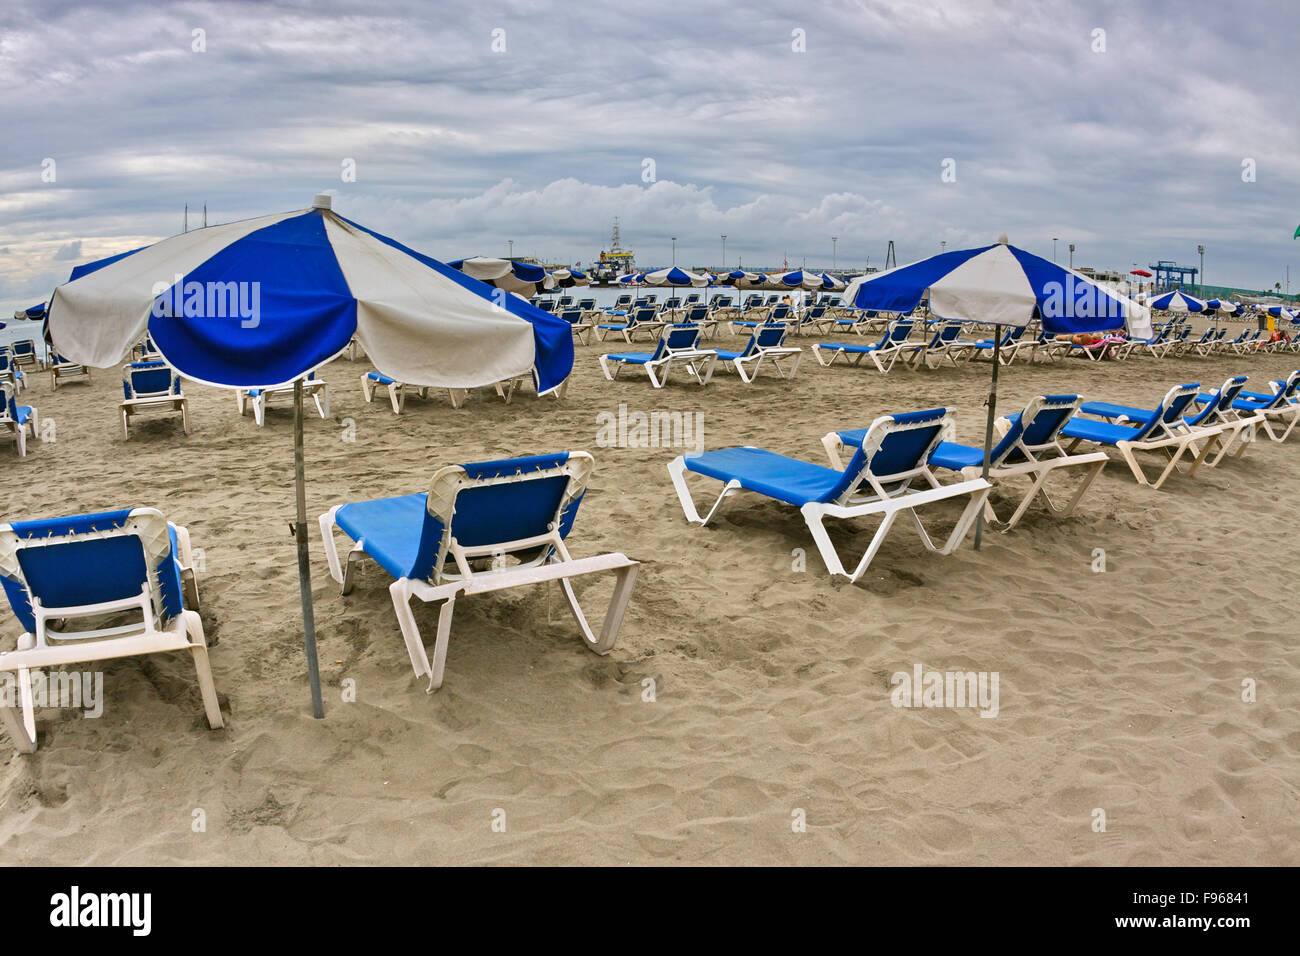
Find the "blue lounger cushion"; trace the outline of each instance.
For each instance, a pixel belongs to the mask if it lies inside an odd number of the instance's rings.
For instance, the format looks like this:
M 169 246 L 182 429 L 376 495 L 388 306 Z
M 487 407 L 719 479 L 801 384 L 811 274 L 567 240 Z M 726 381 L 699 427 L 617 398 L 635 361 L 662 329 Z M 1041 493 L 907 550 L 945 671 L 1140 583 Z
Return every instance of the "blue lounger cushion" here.
M 1063 437 L 1074 438 L 1106 444 L 1113 444 L 1122 440 L 1132 440 L 1143 432 L 1143 429 L 1077 418 L 1072 418 L 1060 432 Z
M 429 554 L 436 547 L 441 534 L 441 524 L 429 521 L 434 527 L 428 529 L 434 540 L 429 542 L 425 533 L 427 492 L 346 504 L 339 508 L 335 519 L 338 526 L 356 541 L 364 540 L 366 553 L 395 578 L 405 577 L 419 564 L 422 553 Z
M 656 357 L 655 353 L 635 352 L 627 353 L 615 353 L 604 356 L 608 359 L 626 364 L 646 364 Z
M 396 380 L 377 371 L 372 371 L 365 374 L 367 378 L 380 384 L 385 386 L 394 384 Z
M 849 343 L 819 343 L 817 347 L 824 350 L 835 350 L 847 352 L 862 353 L 869 353 L 877 350 L 881 347 L 878 343 L 865 345 Z
M 1105 402 L 1085 402 L 1080 407 L 1080 411 L 1084 413 L 1099 415 L 1113 418 L 1122 416 L 1139 421 L 1144 422 L 1150 418 L 1152 410 Z M 1208 396 L 1207 401 L 1214 397 Z
M 725 482 L 736 479 L 741 487 L 796 506 L 826 500 L 844 478 L 843 473 L 830 468 L 789 458 L 763 449 L 742 447 L 734 447 L 685 456 L 684 460 L 687 470 Z

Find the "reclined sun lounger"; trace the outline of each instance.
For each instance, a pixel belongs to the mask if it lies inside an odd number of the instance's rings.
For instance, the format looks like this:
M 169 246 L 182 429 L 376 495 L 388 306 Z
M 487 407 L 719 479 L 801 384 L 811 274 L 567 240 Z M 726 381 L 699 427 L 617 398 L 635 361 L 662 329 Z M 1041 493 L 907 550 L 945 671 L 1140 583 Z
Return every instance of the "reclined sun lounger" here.
M 786 346 L 785 341 L 787 330 L 783 323 L 760 325 L 750 337 L 743 351 L 737 352 L 718 350 L 716 354 L 724 369 L 733 368 L 744 383 L 749 384 L 756 378 L 763 361 L 769 360 L 781 379 L 791 380 L 795 375 L 802 356 L 802 348 Z M 791 359 L 788 371 L 782 367 L 781 361 Z
M 1007 327 L 998 343 L 997 351 L 1000 363 L 1005 366 L 1010 364 L 1023 353 L 1028 353 L 1028 361 L 1032 363 L 1035 354 L 1041 343 L 1036 339 L 1024 339 L 1026 325 Z M 994 339 L 978 339 L 968 343 L 960 343 L 954 347 L 954 360 L 965 357 L 971 360 L 992 359 L 994 352 Z
M 586 318 L 587 313 L 579 308 L 562 310 L 559 317 L 563 319 L 569 323 L 574 341 L 580 344 L 587 344 L 595 324 Z
M 997 425 L 1001 438 L 991 449 L 989 477 L 1001 481 L 1023 476 L 1031 479 L 1030 487 L 1006 522 L 998 518 L 990 499 L 985 502 L 985 518 L 991 527 L 1006 532 L 1017 524 L 1037 496 L 1041 495 L 1049 513 L 1059 517 L 1069 516 L 1109 459 L 1103 451 L 1069 456 L 1059 442 L 1059 432 L 1080 405 L 1080 399 L 1072 394 L 1033 397 L 1022 412 L 999 419 Z M 927 462 L 930 466 L 959 472 L 966 480 L 982 477 L 984 448 L 943 441 L 932 452 Z M 1056 471 L 1073 467 L 1085 468 L 1082 480 L 1065 506 L 1058 506 L 1047 493 L 1044 485 Z M 833 466 L 839 469 L 843 450 L 859 447 L 866 433 L 862 430 L 829 433 L 822 440 Z
M 24 339 L 16 341 L 11 344 L 13 360 L 16 367 L 21 368 L 31 366 L 38 371 L 43 370 L 45 364 L 42 360 L 35 339 Z
M 880 341 L 869 345 L 860 345 L 848 343 L 817 343 L 812 346 L 814 356 L 821 366 L 828 367 L 833 365 L 836 358 L 841 356 L 848 365 L 858 365 L 868 357 L 882 373 L 888 372 L 907 348 L 913 325 L 912 319 L 899 319 L 890 323 Z
M 20 696 L 21 721 L 11 708 L 0 704 L 0 718 L 22 752 L 37 749 L 32 671 L 166 651 L 187 651 L 192 655 L 208 723 L 214 729 L 224 726 L 209 664 L 192 565 L 188 532 L 167 522 L 156 509 L 139 508 L 131 510 L 0 524 L 0 583 L 23 630 L 15 650 L 0 653 L 0 671 L 16 672 Z M 138 614 L 138 621 L 111 626 L 106 616 Z
M 1285 381 L 1274 381 L 1269 384 L 1274 390 L 1273 394 L 1242 391 L 1232 405 L 1235 410 L 1249 414 L 1258 414 L 1264 416 L 1261 424 L 1269 438 L 1275 442 L 1284 442 L 1295 428 L 1300 416 L 1300 369 L 1291 373 Z
M 1183 419 L 1200 389 L 1200 382 L 1171 387 L 1156 409 L 1148 410 L 1100 402 L 1086 402 L 1079 408 L 1083 414 L 1095 414 L 1106 421 L 1072 417 L 1061 431 L 1061 438 L 1072 440 L 1065 450 L 1071 453 L 1082 441 L 1117 449 L 1140 484 L 1158 489 L 1177 468 L 1185 456 L 1191 456 L 1187 474 L 1193 474 L 1209 453 L 1220 444 L 1223 428 L 1215 425 L 1191 426 Z M 1158 451 L 1168 456 L 1168 464 L 1153 483 L 1148 479 L 1135 453 L 1141 451 Z
M 250 403 L 257 426 L 262 427 L 265 421 L 265 409 L 271 399 L 279 397 L 293 397 L 293 384 L 287 384 L 265 389 L 238 389 L 236 393 L 237 403 L 240 415 L 244 416 Z M 302 381 L 304 399 L 310 397 L 314 402 L 321 419 L 329 419 L 329 396 L 327 384 L 312 372 Z
M 701 332 L 697 325 L 671 325 L 666 328 L 658 341 L 654 352 L 609 353 L 599 357 L 600 365 L 607 380 L 614 381 L 624 367 L 643 367 L 654 388 L 661 388 L 667 381 L 674 365 L 685 367 L 688 375 L 701 385 L 706 385 L 711 379 L 718 356 L 716 350 L 699 348 Z
M 7 382 L 15 387 L 15 395 L 28 385 L 25 372 L 20 369 L 14 361 L 12 353 L 5 347 L 0 347 L 0 382 Z
M 909 514 L 926 549 L 947 555 L 957 548 L 973 524 L 991 486 L 981 478 L 942 486 L 926 463 L 951 423 L 945 409 L 937 409 L 878 418 L 873 422 L 846 468 L 838 471 L 749 446 L 679 456 L 667 466 L 688 522 L 705 525 L 717 514 L 723 501 L 745 489 L 799 508 L 829 572 L 857 581 L 865 572 L 899 515 Z M 882 519 L 865 554 L 851 572 L 846 570 L 823 524 L 826 518 L 844 519 L 877 515 Z M 918 508 L 962 495 L 971 498 L 943 546 L 935 546 L 916 512 Z M 723 482 L 721 494 L 705 516 L 701 519 L 685 478 L 687 471 Z M 930 487 L 917 490 L 910 486 L 920 478 Z
M 613 322 L 596 325 L 599 339 L 603 341 L 610 333 L 617 332 L 630 344 L 635 334 L 642 331 L 656 335 L 663 329 L 665 323 L 658 318 L 656 311 L 652 306 L 641 306 L 633 308 L 625 322 Z
M 352 589 L 355 560 L 366 554 L 396 579 L 389 589 L 416 677 L 428 675 L 430 694 L 441 686 L 454 607 L 457 597 L 558 579 L 589 650 L 603 655 L 613 648 L 635 581 L 637 562 L 615 552 L 587 558 L 573 558 L 566 545 L 593 466 L 593 458 L 585 452 L 566 453 L 443 467 L 434 474 L 430 492 L 334 506 L 319 519 L 329 570 L 345 595 Z M 569 581 L 573 577 L 602 571 L 614 571 L 617 583 L 598 638 L 590 629 Z M 409 602 L 413 596 L 427 603 L 441 601 L 434 654 L 430 661 Z M 336 526 L 355 542 L 344 566 L 340 562 L 333 535 Z
M 6 381 L 0 381 L 0 424 L 13 438 L 16 444 L 17 453 L 21 457 L 26 455 L 26 444 L 29 431 L 32 438 L 36 438 L 38 427 L 38 414 L 34 406 L 17 404 L 15 397 L 17 391 L 16 386 Z
M 945 357 L 956 367 L 958 360 L 976 344 L 959 340 L 965 324 L 959 320 L 944 320 L 939 323 L 929 339 L 921 342 L 906 342 L 900 353 L 905 366 L 914 368 L 919 367 L 930 368 L 929 357 L 934 356 L 941 362 Z
M 163 410 L 181 413 L 183 432 L 190 434 L 188 418 L 188 401 L 182 390 L 180 379 L 169 366 L 160 361 L 131 363 L 124 368 L 123 386 L 124 398 L 120 408 L 124 439 L 129 439 L 129 423 L 132 416 L 146 410 Z
M 1205 406 L 1194 421 L 1223 427 L 1217 455 L 1205 462 L 1209 467 L 1216 467 L 1225 456 L 1240 457 L 1255 440 L 1257 429 L 1265 420 L 1263 413 L 1244 411 L 1234 407 L 1240 397 L 1247 379 L 1246 375 L 1228 378 L 1220 388 L 1208 393 L 1198 394 L 1193 400 L 1195 404 Z

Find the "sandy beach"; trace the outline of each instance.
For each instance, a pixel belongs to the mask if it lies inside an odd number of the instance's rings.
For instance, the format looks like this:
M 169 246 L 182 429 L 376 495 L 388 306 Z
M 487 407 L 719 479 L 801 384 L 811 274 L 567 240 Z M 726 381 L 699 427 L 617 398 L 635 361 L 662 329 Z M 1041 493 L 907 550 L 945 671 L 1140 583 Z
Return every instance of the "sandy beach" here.
M 956 410 L 960 441 L 980 443 L 988 363 L 927 371 L 820 368 L 809 354 L 790 385 L 768 375 L 751 387 L 719 372 L 707 389 L 679 383 L 657 391 L 636 373 L 612 383 L 601 378 L 596 356 L 625 346 L 580 345 L 565 401 L 521 395 L 509 406 L 486 390 L 455 411 L 444 393 L 410 400 L 402 417 L 360 395 L 365 359 L 328 365 L 333 418 L 306 422 L 308 515 L 342 502 L 425 490 L 438 465 L 563 450 L 590 450 L 597 466 L 570 545 L 576 556 L 622 550 L 642 566 L 617 648 L 603 659 L 583 650 L 555 585 L 466 599 L 458 605 L 443 690 L 431 696 L 409 668 L 382 570 L 369 563 L 349 597 L 338 595 L 311 522 L 314 591 L 327 719 L 310 718 L 293 542 L 291 406 L 273 404 L 265 429 L 237 415 L 234 393 L 189 384 L 193 433 L 185 437 L 177 417 L 143 416 L 123 442 L 117 419 L 120 377 L 111 369 L 53 392 L 46 374 L 23 397 L 55 424 L 55 442 L 34 442 L 25 460 L 1 447 L 6 520 L 155 505 L 202 549 L 201 610 L 227 727 L 207 730 L 190 660 L 181 654 L 108 662 L 102 718 L 48 708 L 38 715 L 39 752 L 0 756 L 0 858 L 7 864 L 656 864 L 1299 864 L 1300 733 L 1287 715 L 1300 685 L 1292 621 L 1294 510 L 1300 495 L 1300 441 L 1256 443 L 1242 458 L 1145 490 L 1114 460 L 1069 520 L 1034 511 L 1017 529 L 946 557 L 929 554 L 902 522 L 858 585 L 831 580 L 797 511 L 752 495 L 735 500 L 714 527 L 688 527 L 664 467 L 679 449 L 597 447 L 598 415 L 628 410 L 702 413 L 705 448 L 750 444 L 824 464 L 820 437 L 831 429 L 864 427 L 879 415 L 944 405 Z M 1179 381 L 1214 387 L 1242 372 L 1256 391 L 1300 365 L 1298 355 L 1016 364 L 1002 371 L 999 412 L 1017 412 L 1032 395 L 1076 391 L 1087 397 L 1148 407 Z M 1001 694 L 996 718 L 968 709 L 894 707 L 891 674 L 914 669 L 997 672 Z M 602 614 L 609 582 L 585 579 L 577 587 L 591 615 Z M 866 545 L 872 524 L 836 535 L 845 550 Z M 416 616 L 429 635 L 437 614 L 416 603 Z M 8 618 L 2 646 L 13 647 L 17 625 Z M 1243 702 L 1243 681 L 1254 681 L 1257 700 Z

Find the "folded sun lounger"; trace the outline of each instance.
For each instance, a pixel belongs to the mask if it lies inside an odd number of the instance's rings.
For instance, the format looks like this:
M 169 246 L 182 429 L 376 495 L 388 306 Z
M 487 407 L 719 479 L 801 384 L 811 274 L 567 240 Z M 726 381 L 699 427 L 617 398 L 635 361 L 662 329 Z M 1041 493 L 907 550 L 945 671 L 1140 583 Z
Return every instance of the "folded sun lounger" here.
M 935 477 L 926 461 L 952 423 L 943 408 L 876 418 L 846 468 L 838 471 L 753 447 L 728 448 L 678 457 L 667 465 L 687 521 L 705 526 L 718 512 L 723 502 L 744 489 L 799 508 L 829 572 L 856 581 L 864 574 L 898 516 L 908 513 L 926 549 L 947 555 L 957 548 L 974 522 L 991 486 L 982 477 L 944 486 Z M 826 518 L 845 519 L 878 515 L 882 519 L 865 553 L 852 571 L 846 570 L 823 524 Z M 918 508 L 967 495 L 969 501 L 944 545 L 935 545 L 916 512 Z M 701 519 L 686 481 L 687 471 L 723 482 L 722 492 L 707 514 Z M 919 478 L 929 486 L 919 490 L 910 486 Z
M 619 552 L 574 559 L 566 545 L 593 466 L 593 458 L 585 452 L 564 453 L 443 467 L 434 474 L 430 492 L 335 506 L 319 518 L 330 573 L 346 595 L 352 589 L 355 561 L 366 554 L 396 580 L 389 588 L 408 653 L 417 677 L 428 675 L 430 694 L 441 687 L 455 601 L 460 596 L 558 580 L 589 650 L 602 655 L 612 650 L 635 583 L 637 563 Z M 590 628 L 569 582 L 572 577 L 606 571 L 615 572 L 615 586 L 599 637 Z M 413 596 L 427 603 L 441 601 L 433 659 L 429 658 L 409 603 Z M 336 527 L 354 541 L 345 566 L 340 563 L 333 535 Z

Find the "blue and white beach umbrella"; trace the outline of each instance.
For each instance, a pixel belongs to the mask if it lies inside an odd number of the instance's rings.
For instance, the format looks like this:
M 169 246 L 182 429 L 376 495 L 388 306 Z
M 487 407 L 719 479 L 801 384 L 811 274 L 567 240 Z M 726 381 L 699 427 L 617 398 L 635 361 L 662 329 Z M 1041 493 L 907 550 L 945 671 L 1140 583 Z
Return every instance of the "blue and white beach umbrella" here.
M 314 715 L 322 717 L 307 548 L 302 429 L 302 378 L 345 351 L 355 335 L 380 372 L 414 386 L 473 388 L 535 372 L 540 393 L 560 385 L 573 367 L 572 337 L 568 323 L 330 211 L 330 196 L 317 196 L 312 208 L 199 229 L 86 266 L 56 290 L 49 304 L 48 329 L 55 348 L 73 362 L 103 368 L 118 365 L 147 331 L 165 362 L 185 377 L 210 385 L 247 389 L 293 384 L 295 393 L 295 466 L 299 576 Z
M 1225 300 L 1216 299 L 1212 299 L 1205 302 L 1205 311 L 1219 314 L 1229 316 L 1237 314 L 1242 308 L 1239 304 Z
M 545 269 L 541 266 L 505 259 L 485 257 L 472 257 L 446 263 L 449 267 L 495 287 L 527 297 L 531 297 L 551 286 Z
M 1173 312 L 1196 313 L 1207 311 L 1207 305 L 1205 301 L 1181 291 L 1177 290 L 1168 292 L 1147 300 L 1146 305 L 1153 309 Z
M 1265 314 L 1276 318 L 1287 320 L 1294 320 L 1297 316 L 1298 312 L 1281 306 L 1268 306 L 1263 309 Z
M 824 288 L 824 279 L 822 274 L 800 270 L 796 270 L 782 274 L 769 276 L 769 280 L 774 287 L 787 289 L 820 290 Z
M 709 283 L 706 276 L 700 274 L 689 272 L 678 267 L 668 268 L 644 274 L 644 281 L 647 285 L 679 287 L 704 287 Z
M 563 268 L 554 270 L 547 274 L 553 287 L 568 288 L 586 286 L 590 284 L 589 276 L 580 270 Z
M 996 344 L 1001 338 L 1001 325 L 1026 325 L 1037 311 L 1047 334 L 1059 334 L 1108 331 L 1127 326 L 1135 336 L 1151 336 L 1149 310 L 1075 272 L 1009 244 L 1005 234 L 993 245 L 949 252 L 853 280 L 844 294 L 844 302 L 852 308 L 903 313 L 910 312 L 928 297 L 930 312 L 938 317 L 988 323 L 996 327 L 985 444 L 985 479 L 995 416 L 998 361 Z M 980 527 L 977 523 L 976 547 L 980 538 Z

